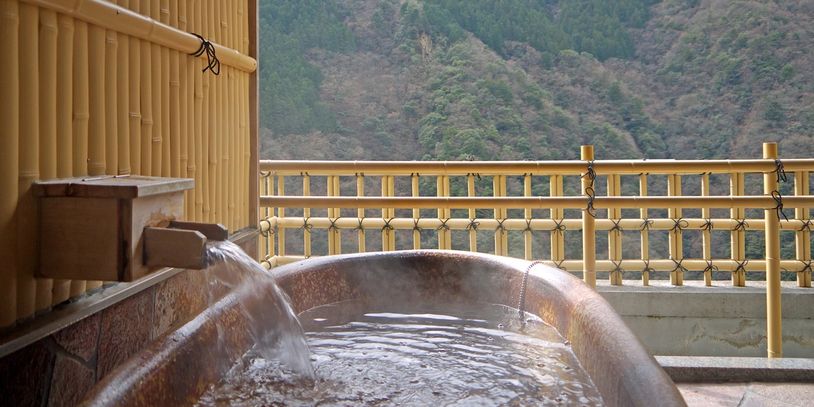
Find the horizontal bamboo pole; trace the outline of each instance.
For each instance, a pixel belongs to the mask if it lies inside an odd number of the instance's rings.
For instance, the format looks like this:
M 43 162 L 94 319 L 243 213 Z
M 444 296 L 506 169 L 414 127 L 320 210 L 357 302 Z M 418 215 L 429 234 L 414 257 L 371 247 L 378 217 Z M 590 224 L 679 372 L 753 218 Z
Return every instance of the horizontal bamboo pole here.
M 585 208 L 587 199 L 583 197 L 365 197 L 309 197 L 287 196 L 262 196 L 259 203 L 264 207 L 278 207 L 295 208 L 299 207 L 322 208 L 429 208 L 433 209 L 444 208 L 541 208 Z M 774 199 L 768 196 L 675 196 L 671 197 L 655 196 L 640 197 L 632 196 L 623 197 L 595 197 L 594 208 L 772 208 L 776 206 Z M 814 207 L 814 196 L 784 196 L 783 203 L 786 208 L 808 207 Z
M 196 36 L 109 2 L 101 0 L 22 0 L 22 2 L 53 10 L 105 29 L 108 29 L 189 54 L 196 52 L 202 43 Z M 252 72 L 256 70 L 257 64 L 256 60 L 235 50 L 213 42 L 216 54 L 222 64 L 231 66 L 246 72 Z
M 270 256 L 264 260 L 264 267 L 274 267 L 287 264 L 305 259 L 305 256 L 289 255 L 281 256 Z M 570 271 L 582 271 L 583 260 L 565 260 L 561 263 L 556 263 L 550 260 L 541 262 L 551 267 L 555 267 Z M 654 271 L 664 272 L 674 270 L 676 266 L 672 260 L 666 259 L 650 260 L 648 267 Z M 641 260 L 622 260 L 620 266 L 623 271 L 629 273 L 642 272 L 646 263 Z M 731 272 L 738 268 L 738 263 L 728 259 L 716 259 L 711 261 L 721 272 Z M 707 266 L 706 260 L 698 259 L 685 259 L 681 265 L 690 270 L 701 270 Z M 751 260 L 742 267 L 748 272 L 764 272 L 766 263 L 764 260 Z M 609 272 L 615 270 L 616 266 L 609 260 L 596 260 L 596 272 Z M 798 261 L 792 260 L 782 260 L 779 266 L 792 272 L 802 268 Z M 720 281 L 720 285 L 730 286 L 726 281 Z
M 370 176 L 388 175 L 405 176 L 415 172 L 430 176 L 438 175 L 461 176 L 471 173 L 494 175 L 518 175 L 526 173 L 533 175 L 579 175 L 586 170 L 586 161 L 567 160 L 555 161 L 316 161 L 294 160 L 260 160 L 260 171 L 270 171 L 275 175 L 298 175 L 303 172 L 308 172 L 311 176 L 348 175 L 360 173 Z M 595 161 L 593 167 L 597 175 L 617 174 L 621 175 L 646 173 L 657 174 L 686 174 L 748 172 L 770 172 L 776 169 L 775 160 L 757 159 L 743 160 L 607 160 Z M 790 172 L 814 170 L 814 159 L 788 159 L 782 161 L 785 171 Z

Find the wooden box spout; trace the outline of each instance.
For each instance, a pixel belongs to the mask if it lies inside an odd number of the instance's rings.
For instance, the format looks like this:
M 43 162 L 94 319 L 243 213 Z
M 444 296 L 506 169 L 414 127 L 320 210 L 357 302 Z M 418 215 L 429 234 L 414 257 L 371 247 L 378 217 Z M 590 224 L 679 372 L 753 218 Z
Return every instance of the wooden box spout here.
M 91 178 L 75 178 L 35 182 L 34 191 L 38 197 L 40 250 L 38 276 L 47 278 L 114 281 L 132 281 L 163 267 L 205 268 L 205 244 L 207 240 L 225 240 L 229 234 L 222 225 L 184 222 L 184 191 L 193 188 L 195 182 L 191 179 L 134 176 L 106 176 Z

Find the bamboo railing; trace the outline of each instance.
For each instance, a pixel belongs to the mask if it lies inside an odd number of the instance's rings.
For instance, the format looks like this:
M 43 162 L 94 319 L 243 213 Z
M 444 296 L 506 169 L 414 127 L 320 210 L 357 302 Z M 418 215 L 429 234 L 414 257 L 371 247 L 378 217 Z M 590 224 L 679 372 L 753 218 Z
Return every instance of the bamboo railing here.
M 194 178 L 196 187 L 187 193 L 186 210 L 188 220 L 221 223 L 233 231 L 252 226 L 256 217 L 249 192 L 257 182 L 256 170 L 250 173 L 249 157 L 256 153 L 254 127 L 248 125 L 253 107 L 251 86 L 256 65 L 256 3 L 251 0 L 71 0 L 0 0 L 0 40 L 6 53 L 0 72 L 0 94 L 4 103 L 0 111 L 0 251 L 0 329 L 102 285 L 99 281 L 56 281 L 34 278 L 40 257 L 37 248 L 38 221 L 36 201 L 30 193 L 30 184 L 36 180 L 94 175 L 147 175 Z M 221 65 L 220 76 L 203 71 L 207 58 L 191 56 L 202 44 L 193 32 L 211 41 Z
M 642 285 L 648 285 L 656 272 L 667 273 L 671 284 L 681 286 L 688 272 L 700 272 L 706 286 L 713 286 L 713 274 L 729 273 L 732 286 L 746 286 L 748 273 L 766 272 L 770 357 L 780 357 L 780 271 L 795 273 L 799 287 L 811 287 L 811 265 L 809 208 L 814 207 L 814 196 L 808 196 L 809 171 L 814 171 L 814 159 L 777 160 L 777 144 L 765 143 L 763 159 L 743 160 L 624 160 L 594 161 L 593 146 L 582 146 L 581 161 L 484 162 L 261 161 L 260 205 L 265 211 L 259 227 L 266 239 L 261 256 L 264 266 L 269 268 L 314 256 L 313 238 L 321 228 L 329 233 L 326 254 L 337 254 L 354 243 L 342 241 L 343 231 L 355 231 L 355 251 L 364 252 L 370 248 L 367 238 L 372 233 L 381 233 L 381 251 L 396 250 L 398 246 L 417 249 L 426 243 L 426 230 L 435 234 L 435 248 L 453 249 L 451 234 L 459 230 L 467 235 L 457 250 L 485 251 L 478 241 L 485 232 L 494 235 L 494 254 L 507 255 L 512 251 L 507 234 L 522 233 L 522 257 L 529 260 L 546 258 L 548 264 L 581 274 L 588 285 L 595 286 L 598 272 L 607 272 L 610 285 L 621 285 L 623 274 L 640 276 Z M 746 259 L 746 233 L 761 230 L 765 245 L 762 258 Z M 730 232 L 730 255 L 725 258 L 713 258 L 712 234 L 717 231 Z M 795 257 L 780 259 L 780 231 L 795 233 Z M 652 233 L 667 232 L 667 253 L 661 258 L 651 256 Z M 566 237 L 577 230 L 583 238 L 579 257 L 566 258 Z M 750 174 L 763 174 L 763 194 L 746 195 L 745 177 Z M 622 247 L 628 231 L 639 239 L 639 254 L 633 258 L 626 257 Z M 696 257 L 686 256 L 687 233 L 699 233 L 701 250 Z M 549 235 L 549 256 L 534 250 L 534 236 Z M 302 233 L 303 252 L 290 255 L 290 233 Z M 597 259 L 597 234 L 607 234 L 607 258 Z M 700 194 L 695 196 L 683 195 L 682 184 L 697 178 Z M 781 194 L 778 181 L 794 176 L 793 194 Z M 434 196 L 421 196 L 421 180 L 434 180 Z M 322 177 L 328 181 L 323 195 L 316 194 L 311 181 Z M 380 197 L 366 190 L 369 179 L 381 179 Z M 491 190 L 476 191 L 476 178 L 492 178 Z M 653 195 L 654 177 L 664 177 L 664 195 Z M 726 185 L 711 185 L 711 175 L 730 179 L 729 193 L 725 195 Z M 547 181 L 548 194 L 532 194 L 539 181 Z M 464 181 L 456 196 L 451 196 L 450 184 L 458 179 Z M 748 209 L 763 209 L 763 218 L 747 218 Z M 355 196 L 340 196 L 341 185 L 356 189 Z M 507 188 L 508 179 L 517 179 L 514 196 Z M 394 188 L 398 179 L 409 180 L 409 188 Z M 712 211 L 730 210 L 729 217 L 714 217 Z M 579 188 L 565 188 L 566 181 L 579 181 Z M 294 178 L 301 178 L 300 195 L 289 189 L 299 184 Z M 682 217 L 689 210 L 698 211 L 700 217 Z M 666 216 L 650 218 L 652 212 L 666 210 Z M 606 181 L 605 196 L 599 196 L 603 177 Z M 579 210 L 581 217 L 567 216 L 568 211 Z M 636 192 L 623 197 L 623 186 Z M 782 218 L 793 207 L 794 217 Z M 634 208 L 637 216 L 623 215 Z M 710 194 L 715 186 L 721 194 Z M 371 209 L 380 211 L 369 217 Z

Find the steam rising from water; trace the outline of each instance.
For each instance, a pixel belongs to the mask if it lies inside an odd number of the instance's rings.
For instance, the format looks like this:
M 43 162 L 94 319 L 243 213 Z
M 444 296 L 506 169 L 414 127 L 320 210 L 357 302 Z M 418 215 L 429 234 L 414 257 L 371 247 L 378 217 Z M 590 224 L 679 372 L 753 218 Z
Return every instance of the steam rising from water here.
M 271 275 L 258 263 L 231 241 L 207 243 L 207 258 L 209 266 L 207 272 L 209 283 L 208 302 L 211 307 L 216 300 L 218 292 L 244 290 L 248 301 L 241 302 L 241 307 L 250 322 L 251 333 L 256 345 L 254 351 L 267 360 L 280 360 L 294 371 L 307 378 L 314 379 L 314 369 L 310 360 L 310 352 L 301 326 L 290 304 L 290 299 L 277 285 Z M 219 338 L 224 336 L 219 325 Z M 219 347 L 224 342 L 219 340 Z

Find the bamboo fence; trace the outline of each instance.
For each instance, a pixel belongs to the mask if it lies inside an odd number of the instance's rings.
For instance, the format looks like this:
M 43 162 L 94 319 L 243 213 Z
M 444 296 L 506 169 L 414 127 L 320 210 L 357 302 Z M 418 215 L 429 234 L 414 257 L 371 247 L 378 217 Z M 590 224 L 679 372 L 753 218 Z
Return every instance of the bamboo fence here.
M 0 271 L 0 328 L 7 328 L 53 306 L 103 285 L 98 281 L 58 281 L 36 278 L 34 273 L 42 256 L 37 251 L 38 219 L 36 201 L 29 188 L 35 180 L 96 175 L 147 175 L 194 178 L 196 187 L 187 193 L 186 216 L 189 220 L 221 223 L 234 231 L 254 225 L 253 199 L 247 195 L 257 180 L 246 160 L 254 153 L 256 136 L 247 122 L 253 108 L 249 86 L 257 69 L 248 44 L 256 43 L 256 5 L 250 0 L 82 0 L 69 2 L 58 0 L 0 0 L 0 40 L 7 54 L 6 63 L 0 64 L 0 96 L 5 101 L 0 112 L 0 227 L 0 254 L 4 263 Z M 202 72 L 207 63 L 206 56 L 191 56 L 202 44 L 193 32 L 211 41 L 221 65 L 221 74 Z

